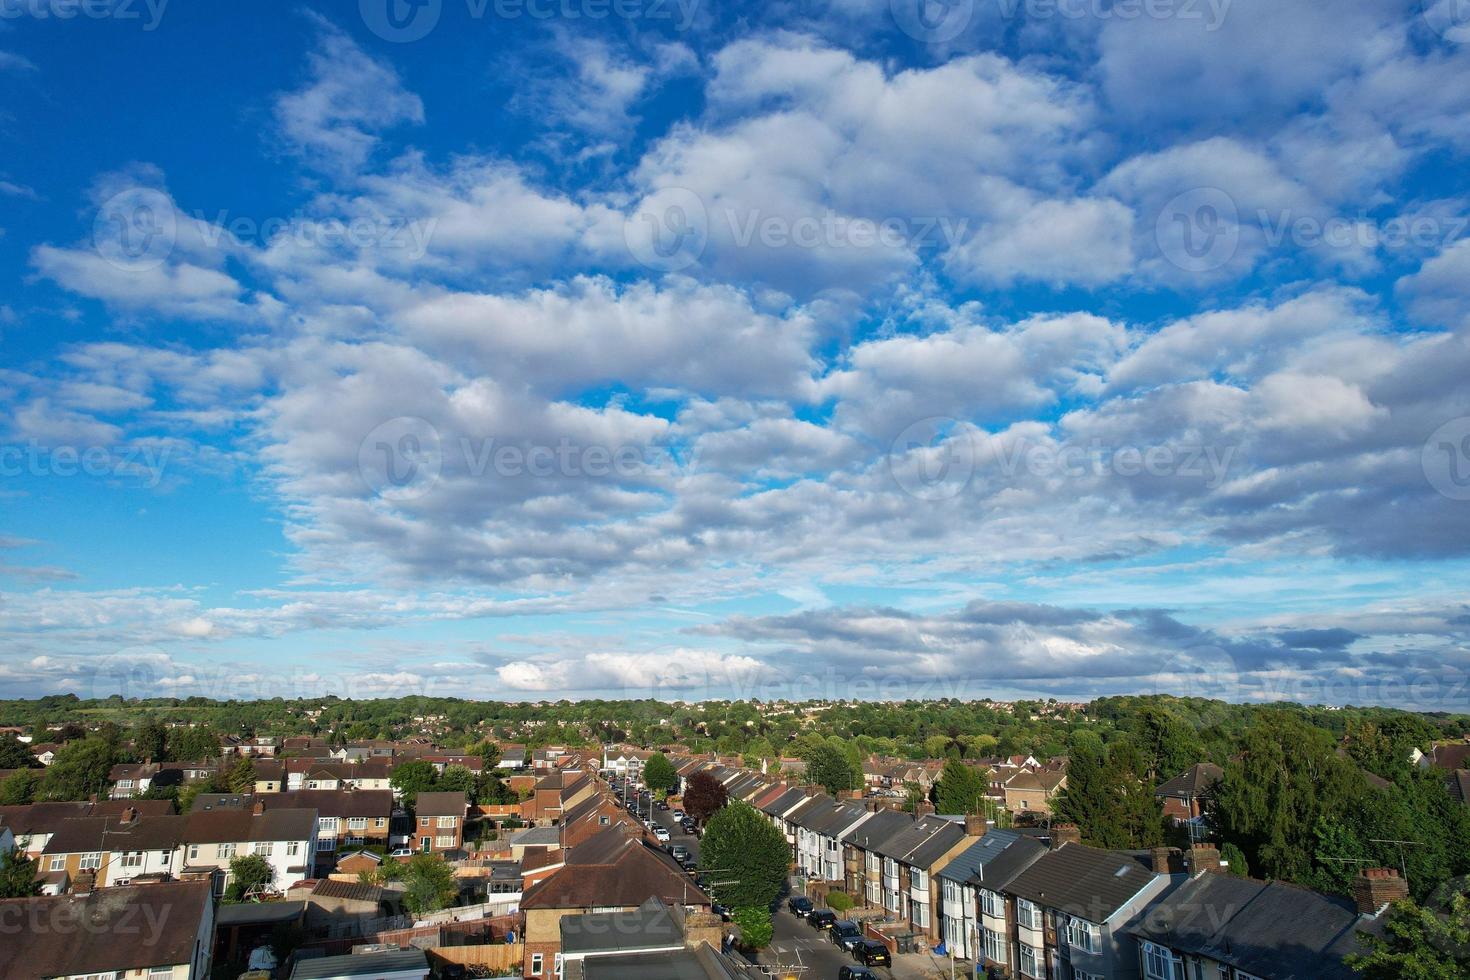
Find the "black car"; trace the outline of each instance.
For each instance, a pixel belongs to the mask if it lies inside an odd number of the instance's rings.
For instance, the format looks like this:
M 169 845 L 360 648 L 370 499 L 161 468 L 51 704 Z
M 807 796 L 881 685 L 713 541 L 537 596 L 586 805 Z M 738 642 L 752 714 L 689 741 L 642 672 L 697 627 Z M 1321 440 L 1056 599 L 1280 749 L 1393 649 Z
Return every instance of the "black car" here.
M 855 959 L 867 966 L 891 966 L 891 956 L 886 945 L 878 940 L 863 938 L 853 945 L 852 951 Z
M 697 825 L 692 818 L 686 818 L 679 822 L 681 827 L 686 833 L 692 834 L 695 830 Z
M 657 809 L 661 811 L 668 811 L 670 808 L 666 801 L 661 800 L 656 803 Z
M 839 969 L 838 980 L 876 980 L 875 975 L 865 967 L 844 965 Z
M 831 909 L 818 909 L 811 912 L 807 917 L 807 919 L 812 928 L 819 930 L 830 928 L 837 922 L 837 916 Z
M 691 857 L 686 857 L 677 861 L 685 872 L 694 872 L 697 868 L 697 862 Z
M 682 861 L 690 857 L 690 853 L 686 846 L 679 844 L 674 844 L 669 849 L 669 853 L 678 861 Z
M 788 901 L 788 909 L 798 917 L 804 918 L 812 913 L 813 909 L 813 904 L 808 898 L 801 896 L 793 896 Z
M 857 923 L 847 920 L 838 920 L 831 928 L 830 936 L 833 942 L 843 949 L 850 951 L 855 943 L 862 938 L 861 929 Z
M 732 920 L 733 912 L 728 906 L 716 903 L 711 905 L 711 911 L 719 916 L 722 921 L 728 922 Z

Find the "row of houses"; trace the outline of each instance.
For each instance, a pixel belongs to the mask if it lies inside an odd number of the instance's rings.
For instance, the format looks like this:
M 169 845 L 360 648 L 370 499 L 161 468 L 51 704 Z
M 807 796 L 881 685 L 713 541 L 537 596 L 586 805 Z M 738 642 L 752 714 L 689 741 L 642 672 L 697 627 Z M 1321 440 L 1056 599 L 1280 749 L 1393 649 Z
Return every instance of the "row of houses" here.
M 787 837 L 794 869 L 814 891 L 844 890 L 883 935 L 920 937 L 936 949 L 1018 977 L 1075 980 L 1143 977 L 1147 980 L 1264 980 L 1268 978 L 1351 977 L 1342 959 L 1357 946 L 1359 932 L 1380 929 L 1388 903 L 1408 895 L 1406 884 L 1394 869 L 1370 868 L 1359 873 L 1353 900 L 1281 883 L 1229 876 L 1213 845 L 1120 852 L 1084 846 L 1074 825 L 1023 830 L 995 829 L 978 816 L 914 815 L 863 800 L 837 800 L 815 788 L 776 781 L 700 760 L 684 760 L 678 769 L 682 779 L 703 770 L 723 782 L 731 798 L 757 808 Z M 1209 772 L 1188 774 L 1178 791 L 1191 800 Z

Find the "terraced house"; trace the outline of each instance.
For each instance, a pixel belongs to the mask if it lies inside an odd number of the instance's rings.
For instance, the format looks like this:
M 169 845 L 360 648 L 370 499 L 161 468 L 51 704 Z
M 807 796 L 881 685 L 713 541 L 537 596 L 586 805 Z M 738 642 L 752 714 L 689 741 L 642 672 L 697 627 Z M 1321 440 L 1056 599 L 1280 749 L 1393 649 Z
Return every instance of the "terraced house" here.
M 941 886 L 940 908 L 941 936 L 948 950 L 961 959 L 972 959 L 983 956 L 993 964 L 1003 965 L 1008 962 L 1006 950 L 1012 924 L 1006 917 L 1006 904 L 1001 893 L 1012 879 L 1047 851 L 1047 845 L 1013 830 L 976 828 L 980 838 L 959 853 L 936 874 Z

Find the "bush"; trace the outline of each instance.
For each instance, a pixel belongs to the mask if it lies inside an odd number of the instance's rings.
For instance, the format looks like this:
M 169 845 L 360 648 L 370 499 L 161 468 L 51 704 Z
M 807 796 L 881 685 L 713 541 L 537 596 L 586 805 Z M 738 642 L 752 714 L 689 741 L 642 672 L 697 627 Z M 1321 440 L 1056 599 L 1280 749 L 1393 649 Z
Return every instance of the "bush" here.
M 739 928 L 742 946 L 751 949 L 759 949 L 769 945 L 773 937 L 773 927 L 771 914 L 768 908 L 747 906 L 735 909 L 732 916 L 733 921 Z
M 845 892 L 837 891 L 829 892 L 826 898 L 826 903 L 829 908 L 840 914 L 844 913 L 852 909 L 855 903 L 851 896 Z

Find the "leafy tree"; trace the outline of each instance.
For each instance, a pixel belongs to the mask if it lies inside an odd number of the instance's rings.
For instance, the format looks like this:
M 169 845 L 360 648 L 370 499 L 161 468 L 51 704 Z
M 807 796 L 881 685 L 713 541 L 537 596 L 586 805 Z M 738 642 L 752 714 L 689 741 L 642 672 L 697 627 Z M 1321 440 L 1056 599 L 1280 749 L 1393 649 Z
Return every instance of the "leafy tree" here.
M 167 757 L 168 730 L 156 716 L 150 714 L 137 729 L 133 740 L 135 752 L 139 760 L 157 762 L 164 761 Z
M 1132 726 L 1133 742 L 1138 748 L 1142 758 L 1142 776 L 1154 785 L 1175 776 L 1204 759 L 1204 747 L 1194 728 L 1177 715 L 1159 707 L 1147 707 L 1137 715 Z
M 481 757 L 483 771 L 488 772 L 498 767 L 501 759 L 501 751 L 499 746 L 494 742 L 488 740 L 479 744 L 473 752 Z
M 741 945 L 749 949 L 760 949 L 770 944 L 774 930 L 771 911 L 768 906 L 736 907 L 732 914 L 732 919 L 739 929 Z
M 37 861 L 27 858 L 18 848 L 7 853 L 0 854 L 0 898 L 19 898 L 30 897 L 40 893 Z
M 705 825 L 717 811 L 725 807 L 728 801 L 728 794 L 724 785 L 709 773 L 701 771 L 694 773 L 689 779 L 683 797 L 683 809 L 701 826 Z
M 443 773 L 439 776 L 434 785 L 435 791 L 460 791 L 465 792 L 467 797 L 473 797 L 476 789 L 477 779 L 474 773 L 467 767 L 455 765 L 451 765 L 446 767 Z
M 712 879 L 725 883 L 712 886 L 722 902 L 733 907 L 769 908 L 776 900 L 785 885 L 791 864 L 791 850 L 783 834 L 760 813 L 747 804 L 738 802 L 723 808 L 710 819 L 701 843 L 701 866 L 709 869 Z
M 40 797 L 47 800 L 85 800 L 95 793 L 100 798 L 106 795 L 109 773 L 116 760 L 115 747 L 102 738 L 94 736 L 69 742 L 58 749 L 52 763 L 46 770 L 41 784 Z
M 270 885 L 274 877 L 274 869 L 263 856 L 251 854 L 233 858 L 230 864 L 230 882 L 225 892 L 224 901 L 234 903 L 246 901 L 252 891 Z
M 42 775 L 38 770 L 22 769 L 0 782 L 0 805 L 23 805 L 33 802 L 42 781 Z
M 185 728 L 173 728 L 168 730 L 167 739 L 167 757 L 169 761 L 197 761 L 214 758 L 220 755 L 220 740 L 218 732 L 207 726 Z
M 675 768 L 668 758 L 663 753 L 654 753 L 643 766 L 643 778 L 645 785 L 653 792 L 668 792 L 673 790 L 675 786 L 677 775 Z
M 1130 741 L 1122 738 L 1106 750 L 1094 733 L 1081 733 L 1074 741 L 1069 759 L 1067 787 L 1054 799 L 1053 809 L 1058 819 L 1077 824 L 1085 842 L 1098 847 L 1120 849 L 1154 846 L 1163 842 L 1163 817 L 1161 805 L 1153 795 L 1152 785 L 1142 777 L 1143 761 Z
M 1222 862 L 1226 864 L 1228 872 L 1232 875 L 1239 877 L 1249 877 L 1249 864 L 1243 852 L 1233 842 L 1224 842 L 1220 848 L 1220 857 Z
M 28 746 L 12 734 L 0 738 L 0 769 L 23 769 L 39 767 L 39 762 Z
M 1367 948 L 1365 952 L 1346 956 L 1347 965 L 1358 971 L 1368 980 L 1437 980 L 1441 978 L 1470 976 L 1470 900 L 1464 895 L 1455 895 L 1443 915 L 1406 901 L 1396 903 L 1392 906 L 1382 935 L 1360 934 Z
M 826 903 L 828 907 L 839 914 L 841 914 L 853 908 L 855 903 L 852 897 L 845 892 L 839 891 L 830 891 L 826 897 Z
M 412 915 L 419 916 L 441 910 L 450 906 L 458 895 L 458 886 L 453 869 L 439 855 L 419 854 L 412 858 L 402 872 L 401 881 L 404 887 L 403 903 Z
M 397 766 L 390 777 L 390 786 L 399 792 L 406 806 L 412 810 L 419 792 L 428 792 L 434 789 L 438 774 L 432 763 L 422 760 L 413 760 Z
M 962 762 L 957 758 L 951 757 L 945 763 L 934 787 L 934 801 L 939 814 L 962 814 L 978 812 L 985 792 L 988 786 L 988 781 L 982 772 Z
M 253 790 L 256 779 L 256 768 L 251 758 L 247 756 L 241 756 L 232 763 L 225 777 L 225 783 L 229 792 L 240 793 L 247 793 Z
M 822 786 L 829 793 L 834 795 L 855 789 L 860 785 L 861 771 L 855 772 L 852 761 L 839 749 L 827 743 L 819 743 L 808 747 L 803 755 L 806 766 L 806 773 L 808 781 Z
M 921 804 L 926 802 L 927 797 L 921 785 L 916 782 L 909 781 L 903 784 L 905 795 L 903 809 L 909 813 L 917 814 Z

